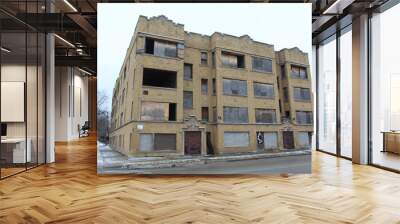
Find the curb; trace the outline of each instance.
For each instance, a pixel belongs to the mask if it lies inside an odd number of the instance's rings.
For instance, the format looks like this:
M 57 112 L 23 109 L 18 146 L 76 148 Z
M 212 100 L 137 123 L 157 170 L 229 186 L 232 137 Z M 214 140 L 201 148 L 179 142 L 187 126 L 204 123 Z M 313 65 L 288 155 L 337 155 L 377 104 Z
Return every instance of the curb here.
M 162 160 L 152 161 L 124 162 L 119 162 L 111 164 L 103 164 L 100 169 L 110 169 L 114 168 L 131 170 L 144 169 L 170 168 L 177 167 L 181 167 L 199 165 L 210 163 L 225 162 L 241 161 L 246 160 L 252 160 L 268 158 L 274 158 L 279 157 L 292 156 L 311 155 L 311 150 L 303 150 L 299 151 L 284 152 L 270 153 L 263 153 L 240 155 L 227 155 L 211 157 L 180 158 L 176 159 Z

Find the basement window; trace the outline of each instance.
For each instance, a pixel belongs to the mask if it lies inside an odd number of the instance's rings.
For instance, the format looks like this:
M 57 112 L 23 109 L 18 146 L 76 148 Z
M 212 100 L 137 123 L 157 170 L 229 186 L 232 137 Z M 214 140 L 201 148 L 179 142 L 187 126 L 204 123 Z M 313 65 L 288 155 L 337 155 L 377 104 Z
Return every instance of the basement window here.
M 221 57 L 222 65 L 227 67 L 236 68 L 245 68 L 245 60 L 244 55 L 241 55 L 223 51 L 221 54 Z
M 163 40 L 159 40 L 147 37 L 145 41 L 145 51 L 147 54 L 151 54 L 156 56 L 167 57 L 177 57 L 177 43 L 172 42 Z
M 147 102 L 143 101 L 141 107 L 141 120 L 144 121 L 176 121 L 176 104 L 174 103 L 149 102 Z
M 144 152 L 158 151 L 169 150 L 176 150 L 176 134 L 155 133 L 146 133 L 144 134 L 139 134 L 139 151 Z
M 143 86 L 163 87 L 166 88 L 176 88 L 176 76 L 177 76 L 175 71 L 160 70 L 156 69 L 144 68 L 143 71 Z

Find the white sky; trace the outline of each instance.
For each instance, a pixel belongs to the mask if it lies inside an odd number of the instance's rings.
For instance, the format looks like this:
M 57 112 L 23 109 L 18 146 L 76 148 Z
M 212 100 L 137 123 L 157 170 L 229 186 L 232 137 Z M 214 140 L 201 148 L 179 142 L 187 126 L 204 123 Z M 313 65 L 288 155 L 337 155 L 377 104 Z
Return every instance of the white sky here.
M 239 36 L 247 34 L 254 40 L 274 45 L 276 51 L 285 48 L 297 47 L 303 51 L 308 53 L 311 62 L 312 43 L 311 42 L 311 4 L 286 4 L 246 3 L 224 4 L 214 4 L 210 3 L 206 4 L 195 3 L 177 4 L 167 3 L 163 4 L 159 3 L 100 3 L 98 6 L 98 53 L 98 91 L 105 91 L 109 97 L 109 104 L 111 108 L 111 98 L 114 84 L 119 72 L 137 22 L 139 16 L 142 15 L 149 17 L 163 15 L 177 23 L 183 24 L 186 31 L 194 32 L 209 35 L 215 32 L 219 32 Z

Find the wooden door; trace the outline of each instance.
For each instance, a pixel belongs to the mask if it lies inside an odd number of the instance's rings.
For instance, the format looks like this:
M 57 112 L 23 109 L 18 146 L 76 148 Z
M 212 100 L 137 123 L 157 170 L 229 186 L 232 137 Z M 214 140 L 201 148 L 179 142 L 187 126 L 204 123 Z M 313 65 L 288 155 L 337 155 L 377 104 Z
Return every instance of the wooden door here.
M 185 145 L 185 155 L 200 155 L 201 153 L 201 132 L 199 131 L 185 131 L 184 143 Z
M 284 131 L 283 134 L 283 145 L 285 149 L 293 149 L 295 148 L 294 144 L 294 140 L 293 133 L 292 131 Z

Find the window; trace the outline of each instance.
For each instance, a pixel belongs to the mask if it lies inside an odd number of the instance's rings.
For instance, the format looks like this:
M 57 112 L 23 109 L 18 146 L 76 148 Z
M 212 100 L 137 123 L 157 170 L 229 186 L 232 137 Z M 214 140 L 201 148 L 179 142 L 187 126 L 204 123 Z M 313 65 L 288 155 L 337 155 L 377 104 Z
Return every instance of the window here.
M 212 52 L 212 65 L 214 68 L 216 64 L 215 53 L 216 52 Z
M 125 94 L 125 89 L 122 90 L 121 99 L 121 104 L 125 103 L 124 102 Z
M 146 38 L 145 47 L 145 51 L 146 53 L 151 54 L 158 56 L 167 57 L 177 57 L 177 44 L 172 42 L 160 40 L 156 40 L 151 38 Z
M 292 65 L 291 68 L 291 77 L 294 78 L 302 79 L 306 79 L 308 78 L 307 75 L 306 68 L 298 66 L 296 66 Z
M 207 65 L 208 63 L 208 53 L 206 52 L 201 52 L 201 64 L 203 65 Z
M 134 103 L 132 100 L 131 107 L 131 120 L 133 120 L 134 107 Z
M 273 109 L 255 109 L 256 124 L 257 123 L 276 123 L 276 111 Z
M 336 104 L 337 100 L 337 81 L 336 76 L 337 72 L 336 70 L 337 66 L 336 62 L 337 56 L 336 51 L 337 47 L 336 40 L 336 35 L 332 35 L 332 40 L 328 39 L 326 43 L 320 44 L 318 48 L 318 85 L 316 91 L 318 91 L 318 106 L 317 110 L 318 114 L 318 137 L 318 145 L 319 149 L 325 151 L 336 154 L 337 150 L 337 146 L 336 142 L 337 136 L 337 112 L 336 114 L 337 106 Z
M 286 76 L 285 65 L 281 65 L 281 69 L 282 79 L 286 79 Z
M 224 147 L 248 147 L 249 145 L 249 133 L 247 132 L 224 132 Z
M 264 132 L 264 149 L 277 149 L 278 147 L 278 136 L 276 132 Z
M 126 70 L 126 65 L 124 65 L 124 81 L 126 78 L 126 72 L 127 68 Z
M 297 146 L 301 148 L 308 148 L 312 145 L 310 145 L 311 141 L 310 140 L 310 136 L 311 136 L 309 132 L 298 132 L 297 135 Z
M 202 94 L 207 95 L 208 93 L 208 79 L 201 79 L 201 90 Z
M 176 134 L 152 133 L 147 133 L 145 134 L 139 134 L 139 151 L 144 152 L 158 151 L 167 150 L 176 150 Z
M 257 97 L 273 98 L 274 96 L 274 86 L 270 84 L 256 83 L 254 83 L 254 95 Z
M 161 70 L 155 69 L 144 68 L 143 71 L 143 85 L 146 86 L 160 87 L 171 88 L 176 88 L 176 72 L 172 71 Z
M 294 99 L 300 101 L 309 101 L 311 100 L 310 89 L 306 88 L 293 87 L 295 88 L 292 90 L 294 90 L 293 95 L 294 93 Z
M 256 57 L 252 57 L 252 69 L 255 71 L 264 72 L 268 72 L 268 73 L 272 72 L 272 61 L 273 60 L 264 58 Z
M 217 111 L 216 107 L 213 107 L 212 110 L 213 122 L 215 122 L 216 124 L 217 120 L 217 115 L 218 117 L 217 112 Z
M 288 95 L 288 89 L 289 88 L 285 87 L 283 89 L 284 96 L 284 100 L 287 101 L 289 100 L 289 95 L 288 97 L 289 93 Z
M 248 108 L 244 107 L 224 107 L 223 110 L 224 110 L 223 113 L 224 118 L 223 118 L 225 123 L 248 123 Z
M 306 111 L 296 111 L 296 116 L 297 124 L 312 124 L 312 112 Z
M 184 109 L 192 109 L 193 107 L 193 93 L 190 91 L 184 91 L 184 100 L 183 105 L 184 103 Z
M 215 95 L 216 95 L 216 80 L 214 77 L 212 80 L 212 94 Z
M 202 107 L 201 109 L 201 113 L 202 121 L 204 121 L 208 122 L 209 120 L 209 111 L 208 107 Z
M 244 55 L 240 55 L 228 52 L 223 52 L 222 51 L 221 56 L 222 65 L 225 66 L 233 68 L 244 68 L 245 66 L 245 62 Z
M 169 103 L 151 102 L 147 102 L 143 101 L 141 107 L 141 120 L 144 121 L 175 121 L 176 119 L 176 104 L 174 103 Z
M 120 117 L 120 125 L 121 127 L 124 123 L 124 116 L 123 112 L 121 112 Z
M 224 79 L 223 80 L 223 89 L 224 95 L 230 95 L 243 96 L 247 96 L 247 82 L 242 80 Z
M 184 66 L 184 79 L 187 80 L 192 80 L 192 64 L 189 64 L 185 63 Z

